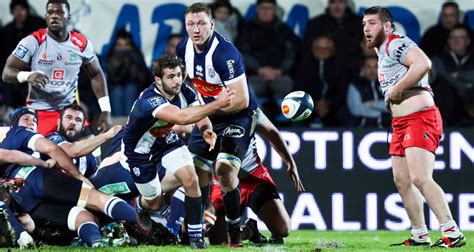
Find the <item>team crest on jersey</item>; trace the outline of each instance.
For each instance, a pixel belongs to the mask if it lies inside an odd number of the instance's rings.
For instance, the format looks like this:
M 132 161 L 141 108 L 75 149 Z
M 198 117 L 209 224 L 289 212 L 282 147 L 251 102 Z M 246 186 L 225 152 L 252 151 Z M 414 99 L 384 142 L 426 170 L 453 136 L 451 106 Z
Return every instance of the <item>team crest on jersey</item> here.
M 133 170 L 133 172 L 136 177 L 139 177 L 141 173 L 140 174 L 140 169 L 137 167 L 135 167 L 131 170 Z
M 62 59 L 62 55 L 58 53 L 57 58 L 55 58 L 59 61 L 63 60 Z
M 24 58 L 26 55 L 28 51 L 28 49 L 22 45 L 19 45 L 15 51 L 14 55 L 15 54 L 18 57 L 22 59 L 24 59 Z
M 175 133 L 177 132 L 172 131 L 170 132 L 169 132 L 165 139 L 166 143 L 166 144 L 170 144 L 175 142 L 179 140 L 179 138 L 177 134 Z
M 207 72 L 209 76 L 209 77 L 214 78 L 216 74 L 216 73 L 214 69 L 210 64 L 208 67 L 207 65 Z
M 53 69 L 52 79 L 55 80 L 64 80 L 64 73 L 65 73 L 64 69 Z
M 165 99 L 163 97 L 157 96 L 155 97 L 153 97 L 149 99 L 148 98 L 148 102 L 153 108 L 157 107 L 162 104 L 166 103 Z

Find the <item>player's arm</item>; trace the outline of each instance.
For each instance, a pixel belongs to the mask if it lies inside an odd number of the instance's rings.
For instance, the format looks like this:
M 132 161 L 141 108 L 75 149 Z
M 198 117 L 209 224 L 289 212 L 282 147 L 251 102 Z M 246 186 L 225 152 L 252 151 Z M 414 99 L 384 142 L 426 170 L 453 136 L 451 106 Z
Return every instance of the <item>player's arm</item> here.
M 22 165 L 27 166 L 39 166 L 43 167 L 50 168 L 51 164 L 47 162 L 40 159 L 34 157 L 23 152 L 15 150 L 12 150 L 0 149 L 0 163 L 13 163 Z
M 205 118 L 197 122 L 196 125 L 207 144 L 209 144 L 209 151 L 210 151 L 215 148 L 214 147 L 217 139 L 217 135 L 216 134 L 213 130 L 212 124 L 208 117 L 205 117 Z
M 402 62 L 408 69 L 407 73 L 401 78 L 399 82 L 390 89 L 388 96 L 388 100 L 396 103 L 401 101 L 402 97 L 404 91 L 412 87 L 418 83 L 424 76 L 424 75 L 428 73 L 431 68 L 431 61 L 421 49 L 417 47 L 409 48 Z
M 219 109 L 230 105 L 235 97 L 235 93 L 236 92 L 232 91 L 221 92 L 221 93 L 216 100 L 210 103 L 204 105 L 189 107 L 181 109 L 176 106 L 172 105 L 168 105 L 158 109 L 153 115 L 154 117 L 171 123 L 183 125 L 195 123 L 201 120 L 209 115 L 213 114 Z
M 113 138 L 122 128 L 122 126 L 118 125 L 108 130 L 108 131 L 95 136 L 94 136 L 71 143 L 66 141 L 59 144 L 59 146 L 70 156 L 68 157 L 74 158 L 78 157 L 85 156 L 91 153 L 103 144 L 108 140 Z
M 110 114 L 111 110 L 110 101 L 108 94 L 107 84 L 104 73 L 99 63 L 98 59 L 90 61 L 92 62 L 84 65 L 84 68 L 88 74 L 91 80 L 92 89 L 98 100 L 99 105 L 102 112 L 101 113 L 99 119 L 99 124 L 101 128 L 98 130 L 107 130 L 111 124 L 111 119 Z
M 43 154 L 46 154 L 53 159 L 57 161 L 58 165 L 65 170 L 74 177 L 87 183 L 91 184 L 90 181 L 81 174 L 73 163 L 71 159 L 64 150 L 57 145 L 50 141 L 44 137 L 40 137 L 35 141 L 34 146 L 35 150 Z
M 26 71 L 29 67 L 29 65 L 12 54 L 7 58 L 2 74 L 2 81 L 9 83 L 22 83 L 27 82 L 33 86 L 44 87 L 49 81 L 47 76 L 43 72 L 39 71 Z
M 286 164 L 288 168 L 288 173 L 290 177 L 294 184 L 295 188 L 299 191 L 305 191 L 304 187 L 299 177 L 297 166 L 290 152 L 286 143 L 283 139 L 279 131 L 273 123 L 266 117 L 264 113 L 260 111 L 260 115 L 259 121 L 256 127 L 256 130 L 269 140 L 272 146 L 278 153 Z
M 241 78 L 241 79 L 233 83 L 227 85 L 227 90 L 231 91 L 235 91 L 236 94 L 235 98 L 228 107 L 222 108 L 217 111 L 216 114 L 230 114 L 243 110 L 248 107 L 249 103 L 249 96 L 246 78 Z

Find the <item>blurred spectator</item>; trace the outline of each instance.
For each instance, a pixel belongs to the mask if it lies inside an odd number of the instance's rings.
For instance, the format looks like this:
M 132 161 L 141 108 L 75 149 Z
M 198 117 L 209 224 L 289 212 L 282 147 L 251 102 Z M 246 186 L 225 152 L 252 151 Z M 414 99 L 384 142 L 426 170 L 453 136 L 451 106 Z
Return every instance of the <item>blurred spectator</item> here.
M 143 55 L 138 47 L 133 42 L 131 34 L 124 29 L 117 30 L 117 32 L 115 41 L 112 48 L 106 58 L 106 69 L 108 76 L 108 81 L 112 110 L 112 114 L 115 116 L 124 116 L 128 115 L 134 102 L 138 95 L 138 92 L 142 90 L 147 84 L 151 83 L 149 74 L 144 59 Z
M 473 126 L 469 124 L 474 118 L 474 53 L 470 50 L 471 40 L 469 36 L 469 31 L 467 27 L 460 25 L 453 28 L 449 34 L 448 41 L 448 50 L 435 56 L 432 60 L 433 64 L 431 74 L 433 81 L 433 86 L 436 101 L 444 118 L 444 121 L 447 126 Z
M 331 35 L 335 44 L 336 52 L 336 57 L 343 62 L 349 62 L 355 57 L 361 58 L 361 49 L 359 44 L 362 39 L 363 35 L 362 19 L 351 10 L 348 5 L 347 0 L 328 0 L 328 6 L 324 13 L 308 21 L 304 39 L 303 53 L 311 51 L 313 39 L 318 36 L 327 34 Z
M 345 108 L 345 102 L 347 91 L 347 87 L 350 71 L 335 59 L 335 45 L 330 35 L 321 35 L 313 39 L 311 53 L 311 57 L 306 57 L 297 68 L 296 75 L 296 89 L 301 89 L 309 93 L 312 97 L 315 103 L 315 109 L 307 121 L 311 124 L 309 126 L 313 128 L 340 126 L 339 120 L 338 120 L 340 108 Z
M 182 36 L 181 34 L 171 34 L 168 38 L 167 43 L 165 48 L 165 52 L 164 54 L 175 56 L 176 56 L 176 46 L 179 42 L 181 40 Z
M 30 7 L 27 0 L 12 0 L 10 3 L 10 12 L 13 17 L 12 21 L 4 26 L 0 31 L 1 36 L 0 37 L 0 69 L 3 69 L 7 58 L 8 58 L 15 48 L 20 40 L 34 31 L 47 26 L 45 20 L 37 16 L 32 15 L 31 12 Z M 9 106 L 16 107 L 25 105 L 26 97 L 29 90 L 23 86 L 15 85 L 6 85 L 2 90 L 4 97 L 4 102 Z
M 285 95 L 293 90 L 293 79 L 288 75 L 295 63 L 295 51 L 299 42 L 298 39 L 291 29 L 276 16 L 276 0 L 257 0 L 257 18 L 246 24 L 238 38 L 237 44 L 244 57 L 248 79 L 256 94 L 263 108 L 272 119 L 281 114 L 277 106 Z M 264 99 L 271 99 L 264 103 Z
M 426 54 L 430 58 L 434 56 L 435 54 L 442 53 L 446 46 L 450 30 L 454 27 L 460 24 L 460 11 L 457 2 L 445 2 L 442 6 L 439 22 L 435 25 L 427 29 L 422 37 L 420 41 L 420 47 Z
M 215 31 L 227 38 L 234 43 L 238 34 L 238 31 L 242 21 L 242 17 L 238 10 L 232 6 L 229 0 L 217 0 L 210 5 L 212 12 L 213 17 L 215 20 Z
M 348 87 L 347 100 L 347 106 L 351 115 L 354 119 L 352 125 L 346 124 L 346 126 L 367 127 L 372 127 L 383 128 L 384 126 L 388 126 L 389 119 L 388 111 L 385 105 L 384 99 L 379 86 L 377 71 L 377 65 L 378 59 L 376 55 L 365 58 L 360 74 L 360 75 L 351 82 Z

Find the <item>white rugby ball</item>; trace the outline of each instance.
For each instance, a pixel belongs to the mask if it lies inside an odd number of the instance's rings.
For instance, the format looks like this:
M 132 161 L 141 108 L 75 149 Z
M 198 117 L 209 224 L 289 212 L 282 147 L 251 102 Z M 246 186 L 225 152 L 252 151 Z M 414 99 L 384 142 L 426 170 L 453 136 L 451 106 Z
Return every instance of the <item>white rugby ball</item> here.
M 314 109 L 314 105 L 312 97 L 304 91 L 294 91 L 286 95 L 281 104 L 281 110 L 284 116 L 288 119 L 295 121 L 300 121 L 305 119 L 309 117 Z

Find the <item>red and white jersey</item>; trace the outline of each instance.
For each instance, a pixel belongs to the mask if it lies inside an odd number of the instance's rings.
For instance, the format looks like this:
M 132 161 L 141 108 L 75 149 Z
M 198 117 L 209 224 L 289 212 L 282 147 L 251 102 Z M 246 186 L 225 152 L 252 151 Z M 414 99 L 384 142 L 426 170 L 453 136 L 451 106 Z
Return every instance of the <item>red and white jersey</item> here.
M 388 88 L 397 84 L 400 80 L 408 71 L 408 67 L 403 63 L 408 52 L 411 48 L 417 47 L 416 43 L 404 35 L 394 32 L 389 34 L 378 50 L 378 77 L 381 88 L 386 100 Z M 422 89 L 431 90 L 428 80 L 428 74 L 426 74 L 420 81 L 413 86 L 413 89 Z
M 49 81 L 43 89 L 29 85 L 28 105 L 35 110 L 42 110 L 57 111 L 73 103 L 76 93 L 78 76 L 80 69 L 83 64 L 88 64 L 96 59 L 92 43 L 83 35 L 77 32 L 70 32 L 67 40 L 63 42 L 59 42 L 50 37 L 47 33 L 47 29 L 40 29 L 21 40 L 15 49 L 12 54 L 21 60 L 29 64 L 32 71 L 42 71 L 48 76 Z
M 246 177 L 250 174 L 261 165 L 262 165 L 262 163 L 258 154 L 257 149 L 256 139 L 254 135 L 251 140 L 244 159 L 241 164 L 241 167 L 238 175 L 239 179 L 242 179 Z M 256 119 L 258 125 L 263 119 L 263 111 L 261 111 L 259 107 L 256 110 Z

